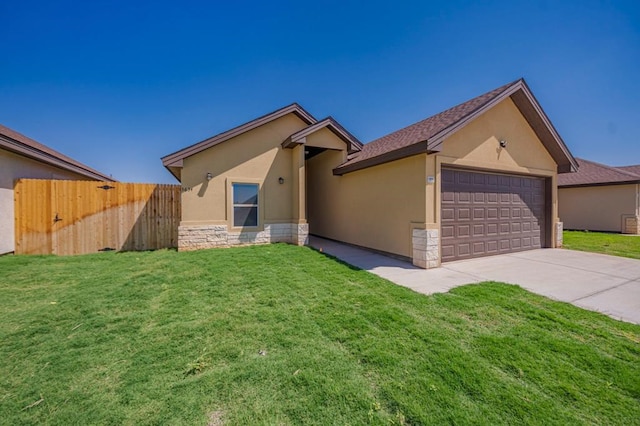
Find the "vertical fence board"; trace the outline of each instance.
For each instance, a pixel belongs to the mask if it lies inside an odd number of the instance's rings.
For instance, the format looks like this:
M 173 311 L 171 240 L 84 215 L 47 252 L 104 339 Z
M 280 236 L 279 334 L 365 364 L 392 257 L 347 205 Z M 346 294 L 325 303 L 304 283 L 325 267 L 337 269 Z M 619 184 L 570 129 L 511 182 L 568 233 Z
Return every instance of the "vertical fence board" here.
M 126 251 L 177 247 L 177 233 L 180 220 L 180 187 L 175 185 L 116 183 L 110 182 L 19 179 L 15 186 L 15 204 L 16 254 L 55 254 L 64 255 L 90 253 L 112 249 Z M 104 184 L 113 188 L 103 189 Z

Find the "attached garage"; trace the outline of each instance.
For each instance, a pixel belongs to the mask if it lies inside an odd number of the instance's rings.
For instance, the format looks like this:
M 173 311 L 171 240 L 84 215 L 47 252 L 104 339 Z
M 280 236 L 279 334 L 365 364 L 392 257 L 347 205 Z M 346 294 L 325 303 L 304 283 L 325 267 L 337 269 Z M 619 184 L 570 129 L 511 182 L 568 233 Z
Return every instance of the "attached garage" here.
M 545 179 L 543 178 L 442 168 L 442 179 L 441 202 L 442 262 L 515 252 L 545 247 L 546 214 Z
M 329 227 L 319 228 L 310 220 L 310 233 L 409 258 L 414 265 L 424 268 L 434 268 L 445 262 L 544 248 L 560 247 L 562 243 L 562 223 L 558 220 L 557 179 L 559 174 L 574 172 L 579 166 L 523 80 L 518 80 L 366 144 L 345 163 L 334 168 L 333 173 L 341 178 L 332 185 L 315 185 L 309 201 L 321 195 L 327 200 L 330 194 L 323 194 L 323 187 L 329 188 L 336 198 L 346 193 L 343 203 L 309 203 L 324 210 L 313 214 L 326 216 L 331 221 L 346 225 L 338 234 Z M 398 178 L 409 167 L 413 167 L 410 177 L 398 183 Z M 322 174 L 310 163 L 314 178 Z M 358 227 L 367 220 L 366 229 Z

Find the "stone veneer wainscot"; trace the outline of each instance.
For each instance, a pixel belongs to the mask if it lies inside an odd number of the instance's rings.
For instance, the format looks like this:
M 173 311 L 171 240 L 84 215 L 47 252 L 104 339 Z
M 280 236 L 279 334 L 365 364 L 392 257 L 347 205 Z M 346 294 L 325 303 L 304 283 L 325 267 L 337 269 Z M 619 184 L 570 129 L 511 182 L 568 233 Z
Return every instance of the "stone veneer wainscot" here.
M 271 243 L 282 242 L 300 245 L 304 245 L 308 244 L 308 224 L 277 223 L 275 224 L 265 224 L 263 230 L 259 231 L 228 231 L 227 225 L 180 225 L 178 232 L 178 247 L 179 251 L 189 251 L 203 249 L 235 246 L 240 245 L 266 244 Z
M 624 218 L 624 226 L 623 233 L 628 234 L 640 234 L 640 217 L 636 216 L 629 216 Z

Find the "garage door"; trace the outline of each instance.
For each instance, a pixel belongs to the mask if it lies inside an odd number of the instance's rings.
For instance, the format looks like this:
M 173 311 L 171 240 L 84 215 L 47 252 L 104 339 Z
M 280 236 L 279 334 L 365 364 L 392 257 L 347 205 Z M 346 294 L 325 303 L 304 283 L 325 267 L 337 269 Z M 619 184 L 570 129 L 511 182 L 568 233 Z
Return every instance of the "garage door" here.
M 545 215 L 545 182 L 543 178 L 537 178 L 449 169 L 442 169 L 441 208 L 442 257 L 443 262 L 533 249 L 543 247 L 545 231 L 544 219 Z

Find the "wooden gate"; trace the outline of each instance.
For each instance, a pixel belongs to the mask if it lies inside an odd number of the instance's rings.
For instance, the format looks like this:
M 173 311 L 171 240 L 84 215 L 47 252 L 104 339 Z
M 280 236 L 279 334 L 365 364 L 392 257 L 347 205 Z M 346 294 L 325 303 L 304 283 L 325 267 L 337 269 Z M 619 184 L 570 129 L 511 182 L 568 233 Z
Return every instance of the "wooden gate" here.
M 180 204 L 180 185 L 143 184 L 87 181 L 19 179 L 14 187 L 16 231 L 15 254 L 48 254 L 67 255 L 91 253 L 114 250 L 144 250 L 177 247 L 178 227 L 181 215 Z

